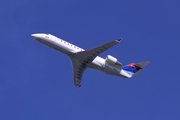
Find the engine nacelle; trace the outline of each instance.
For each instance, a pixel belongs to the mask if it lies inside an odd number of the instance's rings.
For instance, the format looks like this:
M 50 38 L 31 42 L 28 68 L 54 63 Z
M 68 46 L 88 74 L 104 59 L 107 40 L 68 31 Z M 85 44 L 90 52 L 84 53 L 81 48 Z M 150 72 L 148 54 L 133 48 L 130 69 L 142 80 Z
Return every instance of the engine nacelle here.
M 106 60 L 107 63 L 111 64 L 115 64 L 117 61 L 118 60 L 114 57 L 110 55 L 107 55 Z
M 107 55 L 106 60 L 107 63 L 112 65 L 115 66 L 121 67 L 123 65 L 119 62 L 118 62 L 116 58 L 110 55 Z

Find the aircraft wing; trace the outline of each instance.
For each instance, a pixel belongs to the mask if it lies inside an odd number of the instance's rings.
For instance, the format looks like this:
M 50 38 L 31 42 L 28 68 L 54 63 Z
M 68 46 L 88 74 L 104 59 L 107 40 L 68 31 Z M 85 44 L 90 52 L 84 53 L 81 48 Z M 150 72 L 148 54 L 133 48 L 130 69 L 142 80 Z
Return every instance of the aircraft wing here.
M 114 40 L 105 44 L 99 46 L 88 50 L 76 53 L 75 57 L 78 58 L 83 58 L 81 57 L 86 58 L 90 59 L 89 60 L 89 61 L 93 61 L 97 56 L 110 48 L 120 42 L 123 38 L 121 38 L 117 40 Z
M 74 84 L 76 87 L 80 87 L 81 84 L 80 84 L 82 76 L 84 71 L 87 67 L 87 65 L 93 61 L 97 56 L 110 48 L 118 43 L 123 39 L 121 38 L 117 40 L 114 40 L 105 44 L 99 46 L 85 51 L 74 53 L 71 57 L 71 59 L 73 67 L 74 83 Z
M 72 59 L 71 57 L 71 60 L 73 68 L 74 83 L 74 84 L 76 87 L 80 87 L 81 83 L 80 85 L 81 81 L 81 79 L 84 71 L 87 67 L 88 66 L 83 63 L 78 61 L 80 60 Z

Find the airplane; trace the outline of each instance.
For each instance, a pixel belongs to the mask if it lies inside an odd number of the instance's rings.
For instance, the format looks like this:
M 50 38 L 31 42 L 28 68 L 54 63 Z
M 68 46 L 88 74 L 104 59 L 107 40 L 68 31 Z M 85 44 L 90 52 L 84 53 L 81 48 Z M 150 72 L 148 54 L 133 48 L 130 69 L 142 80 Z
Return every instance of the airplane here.
M 83 73 L 87 67 L 98 70 L 103 73 L 109 74 L 122 77 L 125 78 L 131 78 L 134 74 L 138 76 L 142 68 L 149 64 L 151 62 L 145 61 L 147 62 L 137 63 L 138 64 L 132 63 L 131 64 L 124 66 L 122 66 L 122 63 L 121 63 L 114 57 L 110 55 L 107 55 L 106 59 L 104 59 L 98 56 L 100 54 L 107 50 L 118 43 L 120 43 L 121 42 L 123 38 L 119 38 L 118 40 L 114 40 L 107 43 L 91 49 L 87 50 L 85 50 L 64 40 L 57 37 L 51 34 L 45 33 L 38 33 L 36 34 L 31 34 L 32 37 L 39 42 L 62 53 L 70 57 L 72 64 L 73 68 L 74 84 L 76 87 L 80 87 L 81 85 L 81 81 Z

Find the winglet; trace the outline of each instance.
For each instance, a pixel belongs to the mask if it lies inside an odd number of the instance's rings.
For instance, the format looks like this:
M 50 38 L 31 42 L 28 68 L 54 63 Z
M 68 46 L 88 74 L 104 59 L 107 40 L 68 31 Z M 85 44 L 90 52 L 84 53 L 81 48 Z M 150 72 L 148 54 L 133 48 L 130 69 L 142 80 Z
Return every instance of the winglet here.
M 119 43 L 123 38 L 122 37 L 117 40 Z

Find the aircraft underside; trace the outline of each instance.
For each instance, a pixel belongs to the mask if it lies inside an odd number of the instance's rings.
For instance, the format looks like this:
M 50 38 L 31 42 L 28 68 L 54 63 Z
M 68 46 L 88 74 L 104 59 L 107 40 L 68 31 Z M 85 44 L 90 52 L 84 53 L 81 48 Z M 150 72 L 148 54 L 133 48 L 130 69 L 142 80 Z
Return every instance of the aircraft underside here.
M 126 78 L 130 78 L 134 75 L 133 74 L 139 75 L 140 72 L 142 68 L 148 64 L 149 64 L 149 62 L 145 62 L 137 64 L 133 63 L 129 65 L 122 67 L 122 64 L 114 57 L 110 55 L 107 56 L 106 59 L 104 59 L 98 56 L 100 54 L 107 50 L 118 43 L 123 39 L 121 38 L 117 40 L 114 40 L 105 44 L 99 46 L 85 51 L 85 50 L 70 43 L 54 36 L 50 34 L 46 34 L 40 33 L 42 34 L 33 34 L 31 35 L 34 39 L 43 44 L 60 52 L 65 54 L 70 57 L 73 67 L 74 84 L 76 87 L 80 87 L 81 85 L 81 81 L 83 73 L 87 67 L 98 70 L 104 73 L 109 74 L 110 74 Z

